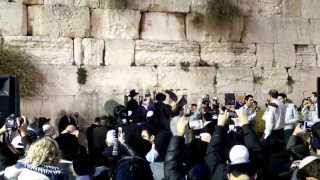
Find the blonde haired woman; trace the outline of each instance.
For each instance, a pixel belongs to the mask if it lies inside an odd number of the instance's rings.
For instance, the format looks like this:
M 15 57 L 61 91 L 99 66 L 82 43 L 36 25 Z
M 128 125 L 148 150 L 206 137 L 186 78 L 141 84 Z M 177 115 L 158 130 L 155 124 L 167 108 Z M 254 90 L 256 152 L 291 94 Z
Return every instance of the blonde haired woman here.
M 55 140 L 51 138 L 46 136 L 33 143 L 27 151 L 26 154 L 25 159 L 17 161 L 17 165 L 6 168 L 5 173 L 5 178 L 11 180 L 22 180 L 26 179 L 39 180 L 61 180 L 68 179 L 68 174 L 61 168 L 57 166 L 60 159 L 60 151 L 58 145 Z

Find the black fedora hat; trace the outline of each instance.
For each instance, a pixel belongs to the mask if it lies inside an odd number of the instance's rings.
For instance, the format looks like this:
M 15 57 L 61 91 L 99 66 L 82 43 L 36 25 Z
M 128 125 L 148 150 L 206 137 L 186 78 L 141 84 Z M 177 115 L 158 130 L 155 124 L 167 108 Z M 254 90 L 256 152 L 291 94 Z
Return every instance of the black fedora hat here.
M 176 102 L 178 99 L 177 95 L 172 91 L 174 90 L 165 90 L 165 94 L 166 92 L 169 96 L 169 98 Z
M 139 94 L 139 93 L 135 91 L 135 89 L 131 90 L 130 89 L 129 97 L 134 97 Z

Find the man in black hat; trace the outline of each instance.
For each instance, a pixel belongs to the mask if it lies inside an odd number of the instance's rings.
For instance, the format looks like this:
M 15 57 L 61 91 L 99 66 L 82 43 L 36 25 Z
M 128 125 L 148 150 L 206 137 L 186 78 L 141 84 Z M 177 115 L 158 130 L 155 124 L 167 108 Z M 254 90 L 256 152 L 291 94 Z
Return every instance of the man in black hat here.
M 135 89 L 131 90 L 128 96 L 130 97 L 130 99 L 126 105 L 127 107 L 129 119 L 130 119 L 134 122 L 138 122 L 140 121 L 139 118 L 139 112 L 138 114 L 139 108 L 139 104 L 137 100 L 137 96 L 139 93 L 135 91 Z
M 164 102 L 166 99 L 166 95 L 162 93 L 158 93 L 156 96 L 156 102 L 154 105 L 154 113 L 153 118 L 150 123 L 151 123 L 152 126 L 158 130 L 166 130 L 170 131 L 170 121 L 172 114 L 172 107 L 169 105 L 164 103 Z

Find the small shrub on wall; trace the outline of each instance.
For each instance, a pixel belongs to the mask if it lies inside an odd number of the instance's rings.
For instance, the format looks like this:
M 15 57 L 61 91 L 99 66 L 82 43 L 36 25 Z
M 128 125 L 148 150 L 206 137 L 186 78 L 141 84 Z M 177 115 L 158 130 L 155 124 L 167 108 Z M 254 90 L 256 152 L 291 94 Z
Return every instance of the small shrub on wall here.
M 192 23 L 196 26 L 200 26 L 205 22 L 205 18 L 208 21 L 209 25 L 222 25 L 226 23 L 231 22 L 236 18 L 243 16 L 241 10 L 238 6 L 234 0 L 208 0 L 208 6 L 206 11 L 207 12 L 203 14 L 196 11 L 193 15 Z
M 41 92 L 42 88 L 42 86 L 45 82 L 45 80 L 44 76 L 41 72 L 32 62 L 32 58 L 28 55 L 22 51 L 20 51 L 11 47 L 3 47 L 0 51 L 0 74 L 7 74 L 16 75 L 19 81 L 19 83 L 20 93 L 21 97 L 31 97 L 37 95 Z
M 87 71 L 81 64 L 80 67 L 79 67 L 77 72 L 78 78 L 77 77 L 78 82 L 80 85 L 84 85 L 86 83 L 88 74 L 87 75 Z

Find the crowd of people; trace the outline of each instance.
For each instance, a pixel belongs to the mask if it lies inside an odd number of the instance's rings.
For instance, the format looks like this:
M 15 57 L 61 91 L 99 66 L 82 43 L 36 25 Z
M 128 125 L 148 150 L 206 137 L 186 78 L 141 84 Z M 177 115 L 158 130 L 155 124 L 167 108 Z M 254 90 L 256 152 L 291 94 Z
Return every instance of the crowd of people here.
M 0 143 L 0 161 L 1 179 L 63 180 L 68 179 L 91 180 L 109 179 L 122 180 L 218 180 L 280 179 L 299 180 L 320 179 L 320 121 L 318 116 L 317 99 L 316 92 L 303 100 L 301 106 L 297 106 L 287 98 L 286 93 L 280 93 L 274 89 L 270 89 L 264 108 L 259 108 L 253 96 L 248 94 L 241 101 L 226 105 L 221 104 L 218 98 L 207 95 L 200 98 L 198 102 L 188 102 L 187 95 L 177 96 L 171 89 L 152 95 L 149 91 L 142 95 L 135 91 L 131 90 L 125 103 L 114 108 L 114 113 L 112 117 L 103 116 L 95 118 L 93 123 L 85 130 L 86 145 L 81 143 L 81 133 L 78 120 L 79 113 L 66 112 L 56 125 L 52 124 L 51 120 L 46 118 L 8 117 L 0 130 L 3 139 Z M 262 136 L 258 136 L 255 127 L 259 120 L 257 113 L 265 109 L 262 118 L 265 128 Z

